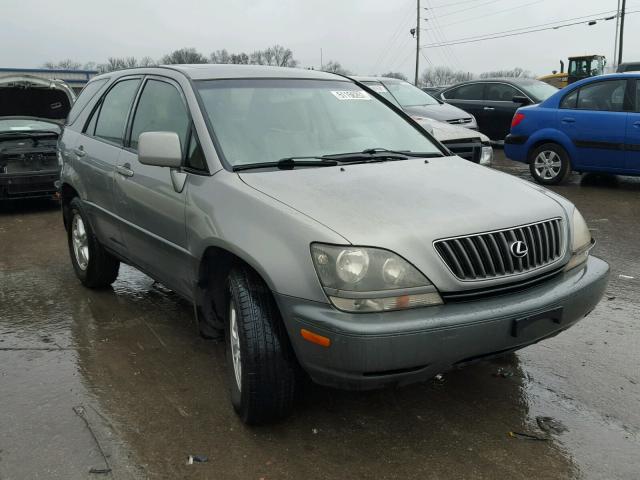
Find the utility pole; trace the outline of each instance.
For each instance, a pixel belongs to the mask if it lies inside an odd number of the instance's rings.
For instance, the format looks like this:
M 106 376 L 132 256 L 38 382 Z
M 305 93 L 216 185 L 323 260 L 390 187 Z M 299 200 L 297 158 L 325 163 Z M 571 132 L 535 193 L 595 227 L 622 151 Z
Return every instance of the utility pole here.
M 420 44 L 420 10 L 421 12 L 420 4 L 420 0 L 417 0 L 416 35 L 416 51 L 415 74 L 414 84 L 418 86 L 419 68 Z
M 614 51 L 612 61 L 613 65 L 615 65 L 617 61 L 618 36 L 619 32 L 620 16 L 620 12 L 621 0 L 618 0 L 617 4 L 616 17 L 616 25 L 614 41 Z
M 620 30 L 619 37 L 618 60 L 618 65 L 622 62 L 623 54 L 624 32 L 624 26 L 626 6 L 626 0 L 622 0 L 622 4 L 620 18 Z

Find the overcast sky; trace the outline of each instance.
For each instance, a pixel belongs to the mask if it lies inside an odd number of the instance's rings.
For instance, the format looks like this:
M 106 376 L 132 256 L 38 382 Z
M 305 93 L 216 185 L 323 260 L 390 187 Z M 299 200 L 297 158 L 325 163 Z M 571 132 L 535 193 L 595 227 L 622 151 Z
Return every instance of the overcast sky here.
M 295 57 L 303 67 L 320 65 L 320 51 L 322 47 L 324 61 L 337 60 L 356 74 L 379 74 L 393 69 L 412 76 L 415 59 L 415 43 L 408 30 L 415 25 L 416 0 L 134 0 L 2 0 L 2 19 L 0 23 L 0 67 L 39 67 L 45 62 L 70 58 L 79 62 L 104 62 L 108 56 L 149 56 L 157 58 L 172 50 L 183 47 L 194 47 L 206 55 L 215 50 L 225 48 L 232 52 L 258 50 L 277 43 L 292 49 Z M 476 72 L 520 66 L 540 75 L 558 68 L 558 61 L 572 55 L 590 53 L 606 54 L 610 64 L 613 53 L 615 21 L 604 21 L 592 26 L 580 25 L 563 29 L 441 48 L 424 48 L 423 52 L 433 64 Z M 602 17 L 604 11 L 615 11 L 618 0 L 422 0 L 423 12 L 423 44 L 504 31 L 583 16 Z M 640 43 L 638 39 L 640 13 L 627 16 L 625 42 L 625 61 L 640 60 Z M 627 0 L 627 11 L 640 10 L 640 0 Z M 422 68 L 429 65 L 422 57 Z

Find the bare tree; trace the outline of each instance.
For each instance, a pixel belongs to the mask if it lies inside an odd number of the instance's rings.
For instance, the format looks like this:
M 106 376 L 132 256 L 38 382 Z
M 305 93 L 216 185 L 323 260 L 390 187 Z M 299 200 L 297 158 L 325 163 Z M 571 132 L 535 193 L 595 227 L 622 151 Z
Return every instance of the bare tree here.
M 143 67 L 148 67 L 157 66 L 158 64 L 159 63 L 152 58 L 148 56 L 144 56 L 146 57 L 142 57 L 138 63 L 138 66 Z
M 449 67 L 438 66 L 436 67 L 430 68 L 423 72 L 422 76 L 420 78 L 420 82 L 422 86 L 442 86 L 449 85 L 473 79 L 474 77 L 473 72 L 455 71 Z
M 516 67 L 512 69 L 505 69 L 485 72 L 480 74 L 480 78 L 535 78 L 535 76 L 532 72 L 523 69 L 519 67 Z
M 299 63 L 293 57 L 292 51 L 279 45 L 275 45 L 264 50 L 258 50 L 248 54 L 244 52 L 236 53 L 230 53 L 225 49 L 214 51 L 210 56 L 212 63 L 229 64 L 246 64 L 265 65 L 287 67 L 295 67 Z
M 280 45 L 274 45 L 274 46 L 267 48 L 264 53 L 268 61 L 267 65 L 273 65 L 281 67 L 294 67 L 298 65 L 298 61 L 293 58 L 293 54 L 291 50 Z
M 329 61 L 322 66 L 322 70 L 326 72 L 339 74 L 344 75 L 349 75 L 352 73 L 343 67 L 338 61 Z
M 408 78 L 403 74 L 399 72 L 394 72 L 390 71 L 381 75 L 383 77 L 394 78 L 406 81 L 408 81 Z
M 42 67 L 47 69 L 60 70 L 78 70 L 82 68 L 82 64 L 81 64 L 70 59 L 67 59 L 56 62 L 52 62 L 50 61 L 43 64 Z
M 134 68 L 140 66 L 140 65 L 135 57 L 109 57 L 106 63 L 101 64 L 97 65 L 97 69 L 100 73 L 104 73 L 130 68 Z
M 162 57 L 161 62 L 163 64 L 200 64 L 207 63 L 208 59 L 194 48 L 183 48 L 174 51 Z
M 220 49 L 222 50 L 218 50 L 211 53 L 210 58 L 211 63 L 218 64 L 227 64 L 231 63 L 230 60 L 230 56 L 227 50 L 225 49 Z

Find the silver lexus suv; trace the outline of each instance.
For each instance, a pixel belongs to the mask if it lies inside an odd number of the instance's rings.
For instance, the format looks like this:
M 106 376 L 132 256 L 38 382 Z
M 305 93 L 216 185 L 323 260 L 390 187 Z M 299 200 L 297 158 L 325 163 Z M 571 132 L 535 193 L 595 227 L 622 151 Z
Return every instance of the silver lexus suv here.
M 445 370 L 516 350 L 560 333 L 588 314 L 601 299 L 608 279 L 608 264 L 588 254 L 594 242 L 582 216 L 569 201 L 543 188 L 456 157 L 402 111 L 381 99 L 365 85 L 333 74 L 285 68 L 223 65 L 188 65 L 127 70 L 96 77 L 81 94 L 72 111 L 58 146 L 63 164 L 60 188 L 72 266 L 81 282 L 89 288 L 106 288 L 117 279 L 120 262 L 136 267 L 192 302 L 202 335 L 225 337 L 231 403 L 246 423 L 267 422 L 284 416 L 292 409 L 296 388 L 304 371 L 317 383 L 348 389 L 366 389 L 424 381 Z

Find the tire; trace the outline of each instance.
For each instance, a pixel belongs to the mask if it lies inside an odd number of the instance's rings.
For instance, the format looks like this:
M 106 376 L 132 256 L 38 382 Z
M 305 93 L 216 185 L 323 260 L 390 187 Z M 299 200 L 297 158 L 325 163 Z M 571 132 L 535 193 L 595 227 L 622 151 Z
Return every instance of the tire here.
M 235 267 L 229 272 L 225 336 L 227 372 L 232 405 L 245 424 L 263 424 L 279 420 L 289 415 L 293 407 L 296 389 L 296 361 L 277 307 L 269 289 L 253 271 L 245 267 Z
M 545 185 L 556 185 L 565 182 L 571 173 L 571 162 L 568 154 L 564 148 L 557 144 L 553 143 L 547 143 L 538 147 L 531 152 L 529 161 L 530 171 L 534 179 L 539 183 Z
M 118 275 L 120 262 L 102 247 L 92 230 L 80 199 L 76 197 L 71 200 L 69 207 L 69 217 L 67 232 L 69 252 L 76 275 L 84 286 L 94 289 L 104 288 L 109 286 L 114 282 Z

